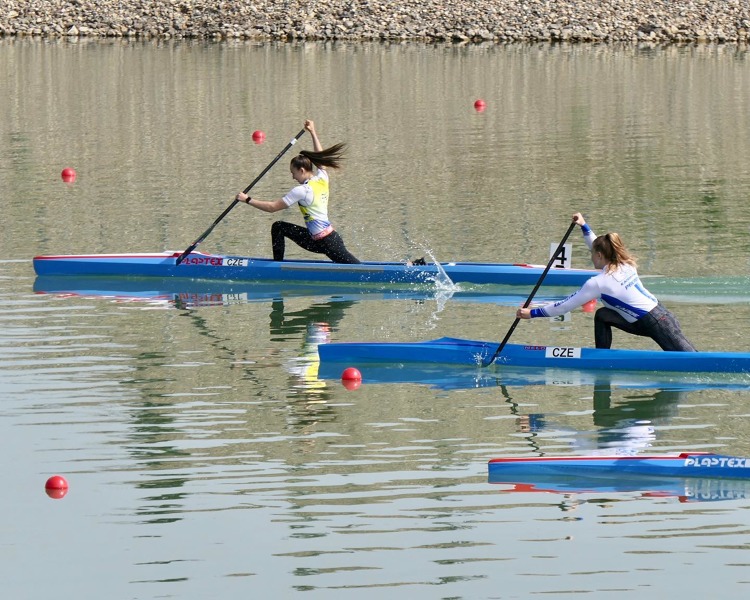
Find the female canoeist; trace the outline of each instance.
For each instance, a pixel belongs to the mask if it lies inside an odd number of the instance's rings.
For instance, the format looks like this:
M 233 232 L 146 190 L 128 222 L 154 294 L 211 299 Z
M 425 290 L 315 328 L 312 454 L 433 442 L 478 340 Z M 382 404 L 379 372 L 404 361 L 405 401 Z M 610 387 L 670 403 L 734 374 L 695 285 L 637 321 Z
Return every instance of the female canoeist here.
M 291 160 L 290 170 L 293 178 L 299 185 L 295 186 L 281 199 L 265 201 L 250 197 L 241 192 L 235 198 L 265 212 L 273 213 L 298 203 L 307 228 L 283 221 L 274 222 L 271 231 L 273 258 L 277 261 L 283 261 L 285 252 L 285 238 L 289 238 L 302 248 L 311 252 L 325 255 L 335 263 L 355 264 L 361 262 L 347 250 L 341 237 L 334 229 L 328 219 L 329 177 L 325 167 L 337 169 L 343 157 L 344 144 L 337 144 L 324 150 L 317 135 L 313 120 L 305 120 L 304 128 L 310 133 L 313 140 L 314 151 L 302 151 Z
M 636 268 L 636 260 L 629 252 L 616 232 L 597 237 L 585 221 L 581 213 L 576 213 L 571 219 L 581 227 L 584 238 L 590 250 L 594 266 L 602 272 L 588 280 L 578 291 L 561 301 L 536 308 L 520 308 L 517 312 L 517 318 L 524 319 L 559 316 L 594 299 L 601 299 L 604 306 L 595 313 L 595 348 L 609 349 L 612 343 L 612 326 L 628 333 L 652 338 L 663 350 L 684 351 L 697 351 L 683 334 L 676 318 L 641 283 Z

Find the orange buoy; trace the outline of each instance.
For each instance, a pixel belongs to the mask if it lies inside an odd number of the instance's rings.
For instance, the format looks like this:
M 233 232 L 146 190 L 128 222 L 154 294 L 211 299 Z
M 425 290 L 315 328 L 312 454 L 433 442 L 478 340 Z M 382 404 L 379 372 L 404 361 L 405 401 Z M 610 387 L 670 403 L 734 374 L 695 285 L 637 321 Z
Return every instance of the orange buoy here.
M 257 144 L 261 144 L 265 141 L 266 135 L 263 131 L 257 130 L 253 132 L 252 137 L 253 141 Z
M 481 99 L 477 99 L 474 103 L 474 107 L 477 112 L 482 112 L 484 111 L 486 107 L 486 103 L 485 101 Z
M 77 175 L 76 172 L 73 168 L 67 167 L 62 170 L 61 175 L 63 181 L 67 183 L 71 183 L 75 181 Z

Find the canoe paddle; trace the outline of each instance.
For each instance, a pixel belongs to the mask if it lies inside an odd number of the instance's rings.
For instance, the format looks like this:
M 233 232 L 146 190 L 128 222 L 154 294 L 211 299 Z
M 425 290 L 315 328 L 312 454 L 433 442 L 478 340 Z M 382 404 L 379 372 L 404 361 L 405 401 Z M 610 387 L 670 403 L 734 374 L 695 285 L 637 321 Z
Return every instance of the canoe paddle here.
M 197 246 L 210 234 L 215 227 L 234 207 L 239 202 L 236 198 L 221 214 L 206 231 L 183 252 L 176 260 L 176 265 L 180 265 L 187 256 L 194 251 Z M 305 133 L 305 129 L 302 129 L 283 149 L 270 163 L 243 191 L 246 195 L 256 184 L 274 165 Z
M 538 290 L 557 257 L 563 249 L 565 243 L 575 227 L 577 223 L 573 221 L 561 241 L 551 258 L 537 283 L 522 308 L 527 308 Z M 500 354 L 504 348 L 521 319 L 517 317 L 502 341 L 489 361 L 482 366 L 488 366 L 493 363 Z

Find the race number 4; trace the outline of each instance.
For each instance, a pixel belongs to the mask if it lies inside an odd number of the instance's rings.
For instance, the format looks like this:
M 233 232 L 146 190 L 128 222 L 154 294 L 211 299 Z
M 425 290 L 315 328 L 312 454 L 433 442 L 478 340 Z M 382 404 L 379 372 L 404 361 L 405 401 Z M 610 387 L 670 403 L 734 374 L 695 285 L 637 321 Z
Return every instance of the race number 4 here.
M 552 265 L 555 268 L 564 268 L 568 269 L 571 268 L 572 256 L 572 244 L 565 243 Z M 559 245 L 552 243 L 550 246 L 550 257 L 551 259 Z

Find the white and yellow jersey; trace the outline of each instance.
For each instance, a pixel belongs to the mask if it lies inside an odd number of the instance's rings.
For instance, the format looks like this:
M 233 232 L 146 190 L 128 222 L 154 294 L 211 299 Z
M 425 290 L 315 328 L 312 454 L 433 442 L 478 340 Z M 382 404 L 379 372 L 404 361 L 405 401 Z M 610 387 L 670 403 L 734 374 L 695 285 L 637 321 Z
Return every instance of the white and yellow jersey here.
M 332 232 L 332 226 L 328 219 L 329 179 L 325 169 L 318 168 L 315 176 L 309 179 L 303 184 L 296 186 L 283 197 L 284 203 L 289 207 L 296 203 L 299 207 L 310 235 L 315 239 Z

